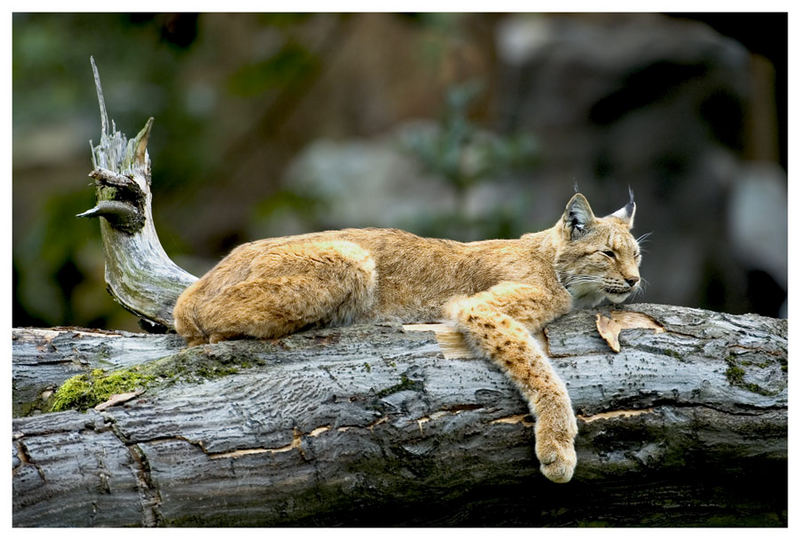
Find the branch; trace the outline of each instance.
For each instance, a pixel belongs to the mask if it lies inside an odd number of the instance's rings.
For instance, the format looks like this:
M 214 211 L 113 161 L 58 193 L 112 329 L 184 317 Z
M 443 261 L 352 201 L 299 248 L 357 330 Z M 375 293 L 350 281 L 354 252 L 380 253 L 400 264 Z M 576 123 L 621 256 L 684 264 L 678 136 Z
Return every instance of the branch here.
M 154 119 L 149 118 L 144 127 L 133 140 L 128 141 L 125 135 L 118 131 L 112 120 L 110 129 L 98 72 L 93 59 L 91 59 L 100 110 L 101 124 L 100 144 L 91 147 L 94 169 L 89 175 L 96 180 L 97 205 L 77 217 L 99 217 L 105 258 L 105 279 L 110 293 L 124 307 L 155 328 L 169 328 L 173 326 L 172 309 L 179 294 L 197 278 L 176 265 L 167 255 L 161 245 L 154 226 L 151 207 L 152 197 L 150 186 L 151 172 L 147 144 Z

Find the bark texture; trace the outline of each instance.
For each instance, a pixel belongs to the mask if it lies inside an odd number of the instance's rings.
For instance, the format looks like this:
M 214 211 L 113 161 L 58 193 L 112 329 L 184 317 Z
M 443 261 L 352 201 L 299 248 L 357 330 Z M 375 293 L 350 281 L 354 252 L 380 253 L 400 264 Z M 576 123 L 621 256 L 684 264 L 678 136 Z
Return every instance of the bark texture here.
M 595 313 L 581 310 L 548 326 L 545 339 L 555 366 L 566 382 L 579 418 L 578 467 L 571 483 L 557 486 L 541 477 L 533 450 L 533 420 L 512 384 L 490 363 L 464 355 L 445 330 L 418 331 L 425 327 L 363 326 L 317 330 L 269 341 L 235 341 L 180 350 L 180 337 L 21 329 L 14 332 L 14 389 L 26 381 L 29 396 L 80 370 L 162 357 L 203 369 L 102 411 L 49 413 L 13 420 L 14 524 L 18 526 L 257 525 L 510 525 L 526 526 L 623 525 L 747 525 L 782 526 L 786 525 L 787 441 L 786 321 L 640 303 L 622 309 L 644 314 L 665 330 L 631 329 L 620 332 L 621 353 L 613 353 L 595 329 Z M 47 376 L 37 379 L 38 365 L 46 366 Z
M 139 317 L 147 329 L 166 329 L 172 327 L 172 309 L 180 293 L 197 278 L 176 265 L 166 254 L 158 239 L 152 216 L 151 171 L 147 145 L 154 118 L 149 118 L 143 129 L 130 141 L 109 122 L 97 69 L 92 58 L 92 65 L 100 109 L 101 135 L 99 145 L 91 145 L 94 170 L 88 175 L 96 181 L 97 205 L 77 217 L 99 217 L 105 260 L 105 278 L 109 292 L 121 305 Z

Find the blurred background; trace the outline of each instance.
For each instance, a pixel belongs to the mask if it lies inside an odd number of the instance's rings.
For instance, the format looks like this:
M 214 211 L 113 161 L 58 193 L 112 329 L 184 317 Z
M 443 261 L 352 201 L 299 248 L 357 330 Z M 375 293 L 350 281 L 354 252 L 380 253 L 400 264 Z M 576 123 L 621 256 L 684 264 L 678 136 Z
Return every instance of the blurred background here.
M 89 55 L 97 61 L 109 115 L 132 138 L 150 116 L 156 117 L 149 147 L 153 168 L 154 219 L 163 246 L 177 263 L 196 275 L 202 274 L 237 244 L 258 238 L 353 226 L 399 227 L 418 234 L 466 240 L 516 236 L 553 225 L 577 184 L 600 216 L 624 206 L 630 185 L 638 203 L 634 234 L 648 233 L 642 269 L 647 289 L 636 300 L 785 317 L 787 281 L 787 14 L 179 14 L 15 14 L 13 18 L 13 326 L 71 325 L 136 330 L 138 322 L 106 294 L 98 223 L 73 217 L 94 205 L 89 140 L 99 140 L 100 125 Z

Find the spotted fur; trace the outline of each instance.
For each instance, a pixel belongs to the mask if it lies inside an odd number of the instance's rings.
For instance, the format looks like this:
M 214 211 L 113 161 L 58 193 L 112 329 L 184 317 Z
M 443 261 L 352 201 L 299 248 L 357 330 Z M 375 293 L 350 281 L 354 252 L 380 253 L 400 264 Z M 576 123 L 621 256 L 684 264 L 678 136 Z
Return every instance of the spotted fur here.
M 640 251 L 631 233 L 635 211 L 634 201 L 607 217 L 595 217 L 585 197 L 577 192 L 569 201 L 561 218 L 549 229 L 510 240 L 491 240 L 467 243 L 419 237 L 396 229 L 349 229 L 255 241 L 238 247 L 179 297 L 174 310 L 176 330 L 192 345 L 242 337 L 273 338 L 311 327 L 386 320 L 418 322 L 452 319 L 476 353 L 498 365 L 521 391 L 536 419 L 536 452 L 543 474 L 555 482 L 570 481 L 577 463 L 573 443 L 578 429 L 567 390 L 532 334 L 576 306 L 591 306 L 605 300 L 620 303 L 639 288 Z

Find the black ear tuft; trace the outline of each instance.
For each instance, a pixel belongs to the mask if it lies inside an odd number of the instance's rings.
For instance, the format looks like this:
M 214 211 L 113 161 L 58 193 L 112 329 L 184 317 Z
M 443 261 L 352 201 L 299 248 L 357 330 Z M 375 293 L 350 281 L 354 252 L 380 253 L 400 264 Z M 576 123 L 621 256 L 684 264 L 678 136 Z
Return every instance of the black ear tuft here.
M 569 200 L 562 217 L 562 221 L 565 228 L 569 233 L 571 239 L 575 239 L 579 238 L 588 232 L 592 227 L 595 221 L 595 217 L 589 204 L 585 197 L 581 193 L 577 193 Z
M 610 216 L 619 218 L 628 223 L 628 228 L 633 228 L 633 222 L 636 210 L 636 205 L 634 201 L 634 197 L 633 190 L 629 187 L 628 189 L 629 193 L 629 201 L 626 205 L 610 215 Z

